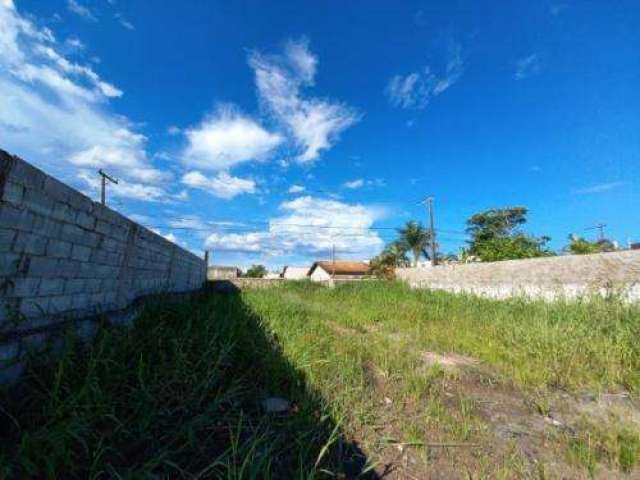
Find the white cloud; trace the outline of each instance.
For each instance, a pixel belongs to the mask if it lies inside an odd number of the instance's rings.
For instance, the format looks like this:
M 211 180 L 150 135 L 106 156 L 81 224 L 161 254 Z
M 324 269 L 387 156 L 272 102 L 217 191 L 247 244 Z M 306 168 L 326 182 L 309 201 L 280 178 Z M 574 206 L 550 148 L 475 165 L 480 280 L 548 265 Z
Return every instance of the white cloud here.
M 602 183 L 583 188 L 576 190 L 575 193 L 580 194 L 594 194 L 607 192 L 614 189 L 618 188 L 624 185 L 624 182 L 620 181 L 616 181 L 614 182 Z
M 288 193 L 294 193 L 292 194 L 300 193 L 305 191 L 305 187 L 300 185 L 293 185 L 288 189 Z
M 167 128 L 167 133 L 170 135 L 174 136 L 179 134 L 183 131 L 180 128 L 174 125 L 172 125 Z
M 71 49 L 78 50 L 84 50 L 86 47 L 82 41 L 77 37 L 70 37 L 65 40 L 65 44 L 71 48 Z
M 231 199 L 238 195 L 245 193 L 255 193 L 255 183 L 253 180 L 234 177 L 225 172 L 220 172 L 214 177 L 207 177 L 198 171 L 191 171 L 182 176 L 182 183 L 190 187 L 203 190 L 217 197 L 225 199 Z
M 91 67 L 72 62 L 61 53 L 51 31 L 45 28 L 39 28 L 25 16 L 21 16 L 9 0 L 2 0 L 0 4 L 0 106 L 0 136 L 4 148 L 43 168 L 52 174 L 77 183 L 77 168 L 103 168 L 124 181 L 120 191 L 127 192 L 135 198 L 154 199 L 161 195 L 172 196 L 158 186 L 144 184 L 157 184 L 168 180 L 171 175 L 154 167 L 146 154 L 146 137 L 137 132 L 130 121 L 124 117 L 112 114 L 105 107 L 110 99 L 122 95 L 122 91 L 101 78 Z
M 213 233 L 205 240 L 205 248 L 234 252 L 259 253 L 270 255 L 283 255 L 294 254 L 313 258 L 317 256 L 327 256 L 334 247 L 340 258 L 368 258 L 381 249 L 383 242 L 376 232 L 370 229 L 374 222 L 382 217 L 385 212 L 375 207 L 345 203 L 340 201 L 303 196 L 281 204 L 280 208 L 285 214 L 271 219 L 267 230 L 242 233 Z
M 355 180 L 345 182 L 343 185 L 345 188 L 352 189 L 357 189 L 363 186 L 364 184 L 364 180 L 362 179 L 353 179 Z
M 216 113 L 207 117 L 198 126 L 185 130 L 188 144 L 183 153 L 184 163 L 190 166 L 210 170 L 217 170 L 226 169 L 243 162 L 265 159 L 282 141 L 282 137 L 278 134 L 269 132 L 252 119 L 241 114 L 229 106 L 221 106 Z
M 121 26 L 128 30 L 132 31 L 135 30 L 135 26 L 129 21 L 120 13 L 115 13 L 114 17 L 118 22 Z
M 97 19 L 94 15 L 89 8 L 83 5 L 76 0 L 67 0 L 67 9 L 71 12 L 93 22 L 97 21 Z
M 393 106 L 405 109 L 422 109 L 427 106 L 432 97 L 440 95 L 458 81 L 463 72 L 464 64 L 460 45 L 452 42 L 449 47 L 447 63 L 443 75 L 438 75 L 433 72 L 430 66 L 426 66 L 420 71 L 411 73 L 407 75 L 395 75 L 389 82 L 385 92 L 390 102 Z
M 384 187 L 386 184 L 384 180 L 379 178 L 366 180 L 361 178 L 359 178 L 343 183 L 342 187 L 349 189 L 356 189 L 360 188 L 364 186 L 373 187 Z
M 249 64 L 254 70 L 258 92 L 261 100 L 277 121 L 292 135 L 294 142 L 300 151 L 297 160 L 302 163 L 311 162 L 318 158 L 321 151 L 331 148 L 338 139 L 341 132 L 358 121 L 360 116 L 355 110 L 341 103 L 317 98 L 304 98 L 303 89 L 313 85 L 318 62 L 317 57 L 309 51 L 307 41 L 303 39 L 296 41 L 289 41 L 285 46 L 283 55 L 264 55 L 254 51 L 249 58 Z
M 185 191 L 174 195 L 161 186 L 146 184 L 119 178 L 117 184 L 109 183 L 107 187 L 107 197 L 122 198 L 148 202 L 167 203 L 185 199 Z M 77 176 L 89 189 L 86 193 L 91 197 L 97 200 L 101 186 L 101 182 L 99 177 L 95 171 L 80 170 Z
M 525 79 L 538 74 L 542 71 L 542 65 L 540 56 L 536 53 L 534 53 L 518 60 L 516 66 L 515 79 L 520 80 Z

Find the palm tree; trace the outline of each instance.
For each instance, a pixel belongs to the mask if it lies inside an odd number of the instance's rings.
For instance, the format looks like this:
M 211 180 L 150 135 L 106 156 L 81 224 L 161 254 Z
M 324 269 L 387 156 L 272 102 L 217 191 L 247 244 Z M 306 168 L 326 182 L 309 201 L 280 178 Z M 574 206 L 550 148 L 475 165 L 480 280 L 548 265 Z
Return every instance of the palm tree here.
M 429 256 L 426 250 L 428 245 L 430 245 L 431 237 L 430 232 L 419 223 L 414 221 L 410 221 L 402 228 L 398 229 L 399 238 L 398 243 L 407 250 L 411 250 L 413 254 L 415 264 L 417 265 L 421 255 L 424 255 L 428 260 Z
M 401 267 L 408 266 L 410 262 L 406 254 L 407 252 L 407 248 L 400 240 L 395 240 L 387 245 L 381 254 L 386 258 L 388 263 L 394 267 Z

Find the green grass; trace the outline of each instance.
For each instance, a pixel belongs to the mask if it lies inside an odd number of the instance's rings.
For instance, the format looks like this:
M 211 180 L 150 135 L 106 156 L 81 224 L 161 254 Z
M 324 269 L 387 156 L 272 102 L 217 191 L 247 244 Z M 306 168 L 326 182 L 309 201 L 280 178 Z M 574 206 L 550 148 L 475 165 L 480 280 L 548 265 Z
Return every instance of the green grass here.
M 595 298 L 577 302 L 533 302 L 521 299 L 499 301 L 483 299 L 468 295 L 455 295 L 444 292 L 412 291 L 400 283 L 370 283 L 348 284 L 336 289 L 323 289 L 304 284 L 290 287 L 281 294 L 290 296 L 284 301 L 270 298 L 274 295 L 267 291 L 246 292 L 247 301 L 260 313 L 264 304 L 275 301 L 285 303 L 289 309 L 296 302 L 316 319 L 326 316 L 342 326 L 362 331 L 375 327 L 390 334 L 397 333 L 400 338 L 388 342 L 397 345 L 411 344 L 425 350 L 465 353 L 493 366 L 507 378 L 519 385 L 531 387 L 553 387 L 571 390 L 582 389 L 624 389 L 638 393 L 640 386 L 640 308 L 612 300 Z
M 514 478 L 527 473 L 527 459 L 513 446 L 497 451 L 486 422 L 480 417 L 477 399 L 449 393 L 448 387 L 462 380 L 461 374 L 437 366 L 425 367 L 421 352 L 455 352 L 480 359 L 493 373 L 485 382 L 499 382 L 529 392 L 531 411 L 544 416 L 550 411 L 545 392 L 559 389 L 570 392 L 626 389 L 636 396 L 640 387 L 640 309 L 616 301 L 596 299 L 580 302 L 528 302 L 521 299 L 495 301 L 438 292 L 413 291 L 395 282 L 367 282 L 330 289 L 303 282 L 233 294 L 204 293 L 184 302 L 151 302 L 132 328 L 104 327 L 88 348 L 70 334 L 63 350 L 32 362 L 22 383 L 0 392 L 0 477 L 83 478 L 345 478 L 386 461 L 399 444 L 413 449 L 427 468 L 441 469 L 442 458 L 476 478 Z M 602 462 L 626 472 L 640 461 L 639 433 L 627 424 L 614 428 L 586 426 L 574 435 L 561 440 L 572 463 L 591 472 Z M 295 402 L 295 410 L 287 415 L 264 414 L 259 403 L 267 396 L 282 396 Z M 451 452 L 439 444 L 462 444 Z M 471 450 L 465 445 L 482 445 L 482 450 Z
M 116 327 L 102 328 L 90 347 L 86 349 L 73 334 L 68 335 L 63 349 L 31 363 L 22 382 L 10 389 L 3 389 L 0 398 L 0 478 L 6 478 L 266 478 L 313 478 L 321 468 L 338 471 L 344 467 L 335 458 L 334 445 L 344 444 L 338 424 L 326 412 L 322 398 L 307 387 L 304 376 L 281 355 L 279 345 L 237 295 L 219 295 L 203 294 L 191 300 L 175 303 L 151 302 L 132 328 Z M 290 415 L 265 414 L 260 407 L 261 399 L 275 395 L 296 400 L 298 412 Z

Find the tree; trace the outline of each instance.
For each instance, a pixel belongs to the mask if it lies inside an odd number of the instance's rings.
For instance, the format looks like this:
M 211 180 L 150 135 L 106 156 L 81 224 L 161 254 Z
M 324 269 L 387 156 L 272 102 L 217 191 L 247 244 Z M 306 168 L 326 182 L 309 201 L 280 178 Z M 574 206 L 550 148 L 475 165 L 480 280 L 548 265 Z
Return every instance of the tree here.
M 503 238 L 513 235 L 516 228 L 520 225 L 526 223 L 526 216 L 529 210 L 525 207 L 509 207 L 500 209 L 491 209 L 475 214 L 467 220 L 467 232 L 472 236 L 472 243 L 479 243 L 497 238 Z
M 264 277 L 267 273 L 267 270 L 265 266 L 261 265 L 252 265 L 246 272 L 244 276 L 246 277 L 253 278 L 260 278 Z
M 395 276 L 395 267 L 407 267 L 410 263 L 406 253 L 406 248 L 397 240 L 388 244 L 382 252 L 371 260 L 370 264 L 372 272 L 377 276 L 389 279 L 393 279 Z
M 570 242 L 566 249 L 568 251 L 573 254 L 589 254 L 613 251 L 615 250 L 615 245 L 609 240 L 603 239 L 593 242 L 587 240 L 581 237 L 572 234 L 569 237 Z
M 406 251 L 411 251 L 413 255 L 415 264 L 417 264 L 422 254 L 426 259 L 430 259 L 426 248 L 430 245 L 431 237 L 430 232 L 419 223 L 414 221 L 410 221 L 402 228 L 398 229 L 399 238 L 398 241 L 400 246 Z
M 510 207 L 499 209 L 491 209 L 475 214 L 467 220 L 467 231 L 472 237 L 467 251 L 469 255 L 477 256 L 481 261 L 495 261 L 513 259 L 529 258 L 552 255 L 546 247 L 549 237 L 534 237 L 519 231 L 518 227 L 526 223 L 526 216 L 528 212 L 527 207 Z

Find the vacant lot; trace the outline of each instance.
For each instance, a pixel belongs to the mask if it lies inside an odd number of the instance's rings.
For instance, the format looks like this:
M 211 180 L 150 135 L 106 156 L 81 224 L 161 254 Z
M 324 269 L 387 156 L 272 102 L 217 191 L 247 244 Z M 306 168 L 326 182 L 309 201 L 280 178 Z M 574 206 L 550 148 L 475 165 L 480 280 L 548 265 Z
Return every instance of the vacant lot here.
M 329 289 L 305 283 L 227 294 L 206 293 L 176 304 L 153 302 L 132 329 L 104 328 L 88 349 L 69 336 L 64 350 L 32 364 L 24 382 L 2 393 L 0 470 L 7 477 L 138 478 L 150 476 L 188 478 L 342 478 L 360 475 L 370 478 L 632 478 L 640 474 L 640 410 L 636 401 L 640 386 L 640 309 L 609 300 L 548 304 L 516 300 L 500 302 L 434 292 L 415 292 L 393 282 L 370 282 Z

